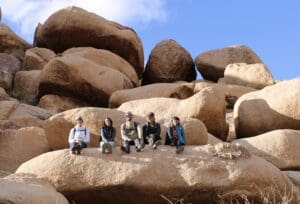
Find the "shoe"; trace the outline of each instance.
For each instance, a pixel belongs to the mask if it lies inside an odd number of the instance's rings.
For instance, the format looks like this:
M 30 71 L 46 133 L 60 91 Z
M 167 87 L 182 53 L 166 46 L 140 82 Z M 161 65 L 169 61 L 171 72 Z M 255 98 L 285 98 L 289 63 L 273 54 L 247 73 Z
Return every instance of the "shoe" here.
M 121 146 L 121 150 L 126 153 L 129 154 L 130 152 L 130 147 Z
M 183 150 L 184 152 L 184 147 L 182 146 L 178 147 L 176 150 L 176 154 L 178 154 L 182 152 Z
M 74 150 L 70 150 L 71 155 L 72 154 L 75 154 L 75 150 L 73 149 Z
M 141 149 L 144 149 L 145 148 L 145 144 L 144 142 L 141 146 Z
M 137 152 L 141 152 L 141 146 L 138 146 L 136 149 Z
M 153 149 L 157 149 L 158 146 L 161 145 L 161 141 L 159 140 L 158 140 L 153 144 L 152 148 L 153 146 Z
M 76 151 L 75 149 L 75 154 L 78 155 L 82 154 L 81 153 L 81 152 L 78 148 Z

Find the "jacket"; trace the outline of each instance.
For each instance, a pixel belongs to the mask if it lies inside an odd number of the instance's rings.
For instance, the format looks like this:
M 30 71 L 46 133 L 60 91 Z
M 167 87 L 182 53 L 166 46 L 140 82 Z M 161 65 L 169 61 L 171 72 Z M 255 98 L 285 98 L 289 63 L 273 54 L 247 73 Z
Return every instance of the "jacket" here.
M 116 133 L 116 129 L 113 127 L 109 128 L 107 127 L 102 127 L 100 131 L 100 141 L 98 142 L 102 141 L 107 143 L 108 142 L 114 142 L 115 140 Z
M 150 134 L 154 134 L 156 138 L 157 137 L 160 137 L 161 132 L 161 128 L 159 123 L 155 123 L 153 127 L 149 122 L 146 122 L 146 123 L 143 128 L 143 132 L 145 136 L 149 136 Z
M 79 126 L 75 126 L 75 127 L 71 129 L 69 135 L 69 140 L 68 138 L 69 143 L 73 143 L 77 140 L 81 142 L 89 143 L 90 139 L 90 133 L 88 129 L 86 127 L 82 126 L 81 127 Z
M 185 138 L 185 134 L 184 129 L 181 125 L 177 125 L 176 127 L 175 125 L 176 131 L 177 133 L 180 141 L 182 142 L 180 143 L 186 144 Z M 172 142 L 173 136 L 172 128 L 175 126 L 170 126 L 168 129 L 167 134 L 168 137 Z

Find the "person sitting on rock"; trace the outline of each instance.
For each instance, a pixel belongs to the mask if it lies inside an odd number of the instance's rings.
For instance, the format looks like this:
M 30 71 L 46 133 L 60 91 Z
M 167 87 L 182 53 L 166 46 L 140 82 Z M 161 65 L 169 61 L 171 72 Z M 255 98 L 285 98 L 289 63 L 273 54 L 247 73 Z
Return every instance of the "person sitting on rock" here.
M 185 141 L 185 137 L 184 128 L 180 125 L 180 121 L 179 117 L 175 116 L 174 116 L 171 121 L 171 124 L 167 132 L 165 144 L 167 145 L 176 146 L 176 152 L 177 154 L 182 152 L 184 149 Z
M 113 126 L 113 123 L 111 118 L 106 118 L 104 121 L 103 125 L 100 131 L 100 151 L 103 153 L 112 153 L 112 148 L 115 146 L 115 142 L 116 130 Z
M 150 112 L 147 116 L 147 121 L 146 123 L 143 127 L 143 148 L 145 144 L 153 145 L 151 146 L 153 147 L 151 148 L 156 149 L 159 144 L 160 146 L 161 140 L 160 142 L 161 136 L 160 138 L 161 130 L 160 124 L 155 121 L 155 114 L 152 112 Z
M 88 129 L 83 125 L 83 118 L 80 116 L 75 117 L 76 123 L 75 127 L 70 130 L 69 139 L 69 143 L 71 151 L 74 154 L 80 154 L 82 149 L 87 147 L 88 142 L 89 144 L 90 138 L 90 133 Z
M 126 118 L 126 122 L 121 125 L 121 134 L 123 142 L 121 149 L 123 152 L 130 153 L 130 145 L 135 145 L 137 153 L 141 151 L 141 146 L 140 142 L 142 138 L 142 128 L 139 124 L 139 123 L 134 121 L 133 119 L 133 115 L 131 112 L 127 112 L 125 115 Z

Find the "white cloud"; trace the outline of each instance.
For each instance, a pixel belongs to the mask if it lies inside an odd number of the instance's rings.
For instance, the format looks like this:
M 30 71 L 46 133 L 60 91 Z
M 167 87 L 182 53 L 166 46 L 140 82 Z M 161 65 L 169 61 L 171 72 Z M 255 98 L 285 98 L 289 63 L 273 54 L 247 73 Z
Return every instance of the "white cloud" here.
M 137 23 L 148 23 L 152 21 L 164 21 L 167 19 L 168 15 L 166 8 L 166 0 L 0 0 L 0 4 L 2 9 L 2 15 L 4 19 L 17 26 L 21 35 L 26 39 L 32 39 L 33 34 L 36 26 L 39 22 L 43 23 L 51 14 L 60 9 L 69 6 L 77 6 L 85 9 L 91 12 L 93 12 L 106 18 L 112 20 L 119 22 L 123 24 L 130 25 Z

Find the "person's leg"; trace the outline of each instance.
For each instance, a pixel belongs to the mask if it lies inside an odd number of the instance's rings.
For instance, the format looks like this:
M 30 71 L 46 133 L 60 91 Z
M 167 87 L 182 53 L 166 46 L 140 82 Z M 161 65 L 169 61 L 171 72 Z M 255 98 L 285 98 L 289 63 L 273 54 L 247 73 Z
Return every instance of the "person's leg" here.
M 134 140 L 134 142 L 137 152 L 140 152 L 141 151 L 141 147 L 139 139 L 138 138 Z
M 104 145 L 105 144 L 102 140 L 100 143 L 100 152 L 104 153 L 105 150 Z
M 82 149 L 87 147 L 87 144 L 84 142 L 79 142 L 79 147 L 81 151 Z
M 176 143 L 176 153 L 182 153 L 180 152 L 184 151 L 184 145 L 179 139 Z
M 104 152 L 108 153 L 112 153 L 112 146 L 110 142 L 106 143 L 106 151 Z
M 69 146 L 72 153 L 75 154 L 76 144 L 77 143 L 69 143 Z
M 153 142 L 153 146 L 152 146 L 154 150 L 155 148 L 156 150 L 157 146 L 161 145 L 161 139 L 159 135 L 154 135 Z
M 115 146 L 115 142 L 110 141 L 109 143 L 113 149 Z
M 124 140 L 123 141 L 123 145 L 122 143 L 121 149 L 122 151 L 128 153 L 129 155 L 130 151 L 130 141 Z
M 87 146 L 88 145 L 84 142 L 80 142 L 78 143 L 77 144 L 77 154 L 81 154 L 82 149 L 86 148 Z
M 147 134 L 146 131 L 147 127 L 145 125 L 143 128 L 143 142 L 144 146 L 146 144 L 148 144 Z

